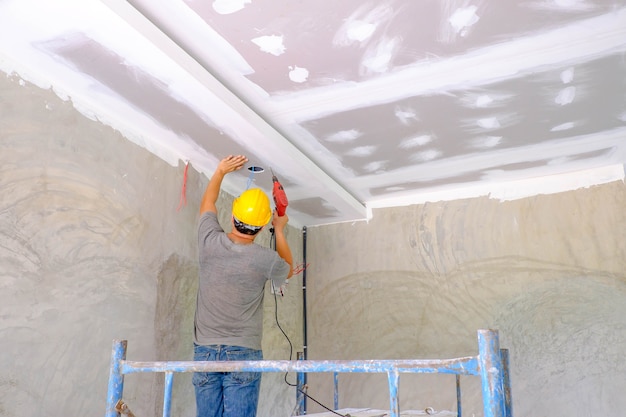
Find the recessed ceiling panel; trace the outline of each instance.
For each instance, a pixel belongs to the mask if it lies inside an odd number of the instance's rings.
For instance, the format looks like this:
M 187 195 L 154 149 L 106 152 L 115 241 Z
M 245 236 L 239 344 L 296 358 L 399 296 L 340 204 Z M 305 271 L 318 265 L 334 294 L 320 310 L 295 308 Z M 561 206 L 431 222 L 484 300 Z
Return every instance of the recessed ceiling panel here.
M 437 0 L 417 1 L 395 0 L 376 2 L 323 0 L 312 2 L 294 2 L 289 0 L 259 1 L 213 1 L 185 0 L 186 4 L 205 22 L 237 50 L 253 68 L 253 72 L 245 76 L 270 94 L 333 84 L 339 82 L 360 82 L 416 62 L 436 60 L 465 53 L 476 48 L 558 28 L 580 20 L 610 12 L 615 6 L 608 2 L 508 1 L 445 1 Z
M 537 187 L 536 177 L 561 175 L 626 165 L 626 1 L 571 0 L 390 0 L 386 1 L 196 0 L 61 0 L 49 3 L 32 0 L 4 0 L 0 2 L 0 69 L 71 99 L 80 111 L 109 125 L 170 163 L 188 162 L 210 177 L 220 159 L 229 154 L 247 154 L 251 164 L 273 169 L 285 186 L 290 202 L 290 218 L 295 225 L 314 225 L 365 219 L 372 208 L 461 196 L 489 194 L 492 187 L 502 190 L 508 183 L 528 180 L 530 187 Z M 225 190 L 235 195 L 251 182 L 270 192 L 271 176 L 266 172 L 250 178 L 246 172 L 227 177 Z

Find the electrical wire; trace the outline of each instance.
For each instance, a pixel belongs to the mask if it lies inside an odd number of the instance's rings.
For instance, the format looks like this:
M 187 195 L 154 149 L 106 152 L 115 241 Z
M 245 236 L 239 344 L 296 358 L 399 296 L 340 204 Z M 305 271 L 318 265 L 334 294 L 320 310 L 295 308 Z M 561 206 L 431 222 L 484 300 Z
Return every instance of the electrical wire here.
M 343 417 L 350 417 L 349 413 L 345 415 L 336 412 L 312 397 L 307 393 L 303 390 L 299 388 L 297 384 L 290 383 L 287 378 L 289 372 L 286 372 L 284 376 L 284 380 L 286 384 L 292 387 L 295 387 L 297 391 L 317 404 L 326 410 L 336 415 Z M 275 305 L 275 320 L 278 327 L 288 342 L 290 347 L 289 361 L 293 360 L 292 359 L 293 353 L 293 345 L 290 339 L 286 333 L 283 329 L 279 322 L 278 315 L 278 307 L 277 290 L 274 286 L 273 281 L 270 281 L 272 288 L 274 297 Z M 276 243 L 275 236 L 273 227 L 270 230 L 270 247 L 276 251 Z M 296 400 L 296 409 L 298 403 Z
M 257 166 L 252 165 L 254 166 L 247 167 L 250 173 L 247 180 L 246 187 L 245 189 L 248 190 L 254 181 L 254 176 L 256 173 L 260 173 L 264 172 L 264 168 Z
M 278 319 L 278 307 L 277 294 L 276 296 L 277 289 L 273 287 L 273 282 L 272 281 L 272 286 L 274 295 L 275 305 L 275 320 L 278 327 L 282 333 L 285 337 L 289 344 L 290 348 L 289 360 L 291 361 L 292 360 L 293 352 L 293 346 L 291 341 L 281 326 Z M 288 372 L 286 372 L 284 378 L 285 382 L 289 385 L 292 386 L 297 387 L 297 384 L 293 384 L 289 382 L 288 382 L 287 378 Z

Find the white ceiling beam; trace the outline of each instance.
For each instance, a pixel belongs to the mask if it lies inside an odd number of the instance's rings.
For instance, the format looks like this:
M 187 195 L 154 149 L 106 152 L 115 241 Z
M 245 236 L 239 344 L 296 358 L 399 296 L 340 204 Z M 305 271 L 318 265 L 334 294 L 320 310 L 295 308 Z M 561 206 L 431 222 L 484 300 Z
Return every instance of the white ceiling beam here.
M 242 123 L 251 125 L 264 140 L 268 140 L 278 148 L 282 159 L 315 177 L 319 184 L 310 186 L 335 194 L 357 217 L 367 218 L 367 210 L 365 206 L 279 132 L 221 81 L 212 74 L 203 55 L 210 54 L 206 44 L 196 38 L 188 36 L 187 27 L 173 27 L 175 20 L 166 6 L 168 4 L 172 7 L 175 3 L 149 3 L 150 17 L 146 10 L 140 10 L 125 0 L 102 0 L 102 2 L 154 44 L 221 100 L 226 106 L 240 117 Z M 262 143 L 255 143 L 255 138 L 247 137 L 245 142 L 249 148 L 262 147 Z M 188 7 L 181 2 L 182 7 Z M 235 137 L 234 140 L 243 140 Z

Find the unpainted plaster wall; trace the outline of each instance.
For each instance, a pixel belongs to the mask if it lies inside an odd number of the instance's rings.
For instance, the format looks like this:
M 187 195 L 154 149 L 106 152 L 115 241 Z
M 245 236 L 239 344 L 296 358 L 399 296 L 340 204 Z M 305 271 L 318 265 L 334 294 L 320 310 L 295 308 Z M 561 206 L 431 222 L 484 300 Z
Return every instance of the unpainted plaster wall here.
M 307 234 L 309 359 L 364 359 L 453 358 L 478 354 L 476 330 L 483 328 L 499 329 L 501 347 L 510 349 L 514 416 L 622 416 L 626 407 L 626 361 L 626 186 L 621 180 L 609 184 L 552 195 L 542 195 L 509 202 L 480 198 L 376 210 L 371 221 L 308 228 Z M 429 406 L 437 410 L 456 410 L 455 378 L 450 375 L 403 375 L 400 379 L 401 409 L 423 410 Z M 339 377 L 340 407 L 369 407 L 389 409 L 387 375 L 343 375 Z M 479 380 L 475 377 L 462 377 L 464 415 L 482 415 Z M 333 404 L 331 375 L 311 375 L 309 394 L 328 405 Z M 309 402 L 310 411 L 320 411 L 314 403 Z
M 208 179 L 189 167 L 186 191 L 187 205 L 180 205 L 184 164 L 174 168 L 97 121 L 87 119 L 74 109 L 71 101 L 63 101 L 54 94 L 24 82 L 17 77 L 0 74 L 0 355 L 0 416 L 77 416 L 104 415 L 112 339 L 128 339 L 128 360 L 191 360 L 197 267 L 196 228 L 199 202 Z M 163 375 L 133 375 L 125 377 L 124 400 L 137 416 L 161 415 Z M 278 306 L 280 324 L 292 340 L 295 350 L 302 348 L 301 277 L 294 277 Z M 296 394 L 282 381 L 283 375 L 273 374 L 262 379 L 261 415 L 271 415 L 293 409 Z M 289 359 L 289 345 L 274 321 L 274 298 L 266 289 L 264 353 L 267 359 Z M 173 416 L 195 416 L 195 405 L 190 374 L 177 374 L 174 379 Z M 287 234 L 296 262 L 301 258 L 301 230 L 289 228 Z M 232 198 L 224 193 L 218 203 L 222 225 L 227 229 Z M 265 231 L 256 241 L 269 246 L 269 234 Z
M 481 198 L 374 211 L 372 221 L 309 228 L 307 232 L 309 359 L 442 358 L 475 354 L 477 328 L 499 328 L 502 346 L 510 349 L 515 415 L 619 416 L 626 407 L 623 357 L 626 349 L 626 212 L 626 188 L 622 181 L 577 191 L 504 202 Z M 85 118 L 55 95 L 3 74 L 0 78 L 0 283 L 0 416 L 97 415 L 104 412 L 111 339 L 129 339 L 129 360 L 190 360 L 192 317 L 195 300 L 197 206 L 207 180 L 190 167 L 187 188 L 188 205 L 178 211 L 184 166 L 172 167 L 101 124 Z M 454 380 L 449 376 L 423 375 L 401 378 L 402 408 L 454 409 Z M 386 377 L 341 376 L 341 406 L 388 407 Z M 158 415 L 161 378 L 128 376 L 124 397 L 138 415 Z M 263 380 L 260 416 L 288 414 L 293 407 L 293 391 L 284 385 L 282 374 L 271 374 Z M 290 282 L 286 297 L 279 299 L 279 320 L 297 350 L 301 347 L 300 276 Z M 273 297 L 266 297 L 264 350 L 268 359 L 287 359 L 290 349 L 275 323 Z M 190 377 L 175 377 L 174 415 L 193 416 L 194 409 Z M 480 414 L 479 385 L 470 377 L 463 379 L 465 415 Z M 310 395 L 332 405 L 332 387 L 326 377 L 310 375 Z M 300 231 L 291 228 L 287 233 L 297 261 L 301 260 Z M 227 227 L 228 196 L 220 200 L 221 222 Z

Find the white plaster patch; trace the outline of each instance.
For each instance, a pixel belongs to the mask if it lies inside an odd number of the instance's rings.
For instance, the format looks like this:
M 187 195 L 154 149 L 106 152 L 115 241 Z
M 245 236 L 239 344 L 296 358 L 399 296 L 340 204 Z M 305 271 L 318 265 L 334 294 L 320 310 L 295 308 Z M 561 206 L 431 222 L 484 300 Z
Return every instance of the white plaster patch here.
M 366 4 L 358 9 L 348 17 L 337 31 L 333 39 L 333 45 L 342 47 L 350 45 L 354 43 L 365 43 L 370 39 L 380 25 L 390 20 L 393 16 L 393 10 L 386 4 L 376 6 L 370 10 L 371 4 Z
M 477 97 L 475 103 L 476 107 L 480 108 L 484 108 L 489 106 L 489 105 L 493 103 L 493 100 L 491 96 L 485 94 Z
M 472 26 L 478 22 L 480 18 L 476 13 L 477 7 L 472 5 L 472 6 L 458 8 L 450 17 L 448 21 L 458 35 L 465 37 L 469 34 L 469 30 Z
M 266 35 L 268 36 L 263 36 L 252 39 L 252 42 L 259 46 L 261 51 L 277 56 L 281 55 L 285 52 L 285 48 L 283 42 L 283 36 L 275 35 Z
M 296 66 L 292 67 L 289 67 L 290 70 L 289 75 L 290 80 L 297 83 L 302 83 L 306 81 L 308 77 L 309 73 L 309 71 L 305 68 L 303 68 Z
M 346 143 L 351 142 L 357 139 L 362 136 L 362 132 L 355 129 L 351 129 L 349 130 L 345 130 L 337 132 L 326 137 L 325 140 L 332 143 Z
M 431 142 L 433 139 L 431 135 L 421 135 L 418 136 L 402 140 L 399 147 L 403 149 L 408 149 L 417 147 L 422 146 L 426 144 Z
M 486 149 L 495 147 L 500 144 L 502 140 L 502 136 L 485 136 L 485 137 L 473 139 L 471 142 L 471 146 L 478 149 Z
M 373 24 L 373 23 L 357 20 L 352 22 L 348 27 L 346 33 L 348 39 L 353 40 L 358 42 L 362 42 L 370 38 L 373 33 L 375 32 L 377 25 Z
M 441 151 L 434 149 L 430 149 L 432 150 L 427 150 L 420 152 L 417 153 L 410 156 L 411 161 L 416 162 L 424 162 L 433 160 L 437 158 L 442 155 Z
M 368 172 L 373 173 L 379 172 L 383 172 L 385 167 L 388 163 L 388 161 L 373 161 L 364 166 L 363 169 Z
M 570 86 L 565 88 L 560 91 L 555 99 L 555 103 L 563 106 L 572 103 L 575 97 L 576 93 L 576 87 Z
M 395 115 L 400 121 L 403 125 L 409 125 L 411 121 L 417 121 L 418 119 L 416 112 L 412 109 L 409 108 L 405 109 L 397 107 L 395 110 Z
M 480 12 L 486 8 L 485 4 L 486 0 L 447 0 L 435 2 L 440 5 L 442 18 L 439 24 L 439 32 L 437 39 L 441 42 L 451 44 L 457 41 L 459 37 L 463 38 L 468 37 L 480 19 Z
M 366 157 L 371 155 L 375 152 L 378 147 L 376 146 L 371 145 L 367 146 L 362 146 L 354 148 L 346 153 L 346 155 L 350 156 L 361 157 Z
M 567 122 L 556 126 L 551 129 L 552 132 L 569 130 L 576 126 L 574 122 Z
M 496 129 L 501 127 L 499 120 L 495 117 L 491 117 L 487 118 L 484 118 L 477 120 L 476 124 L 482 128 L 487 129 Z
M 383 73 L 387 71 L 400 43 L 400 38 L 385 38 L 379 42 L 376 46 L 370 48 L 365 52 L 362 64 L 361 75 L 365 75 L 373 73 Z
M 250 4 L 253 2 L 250 0 L 215 0 L 212 5 L 214 11 L 222 15 L 231 14 L 243 9 L 246 4 Z
M 564 84 L 568 84 L 572 82 L 574 77 L 574 68 L 570 68 L 561 72 L 560 76 L 561 80 Z

